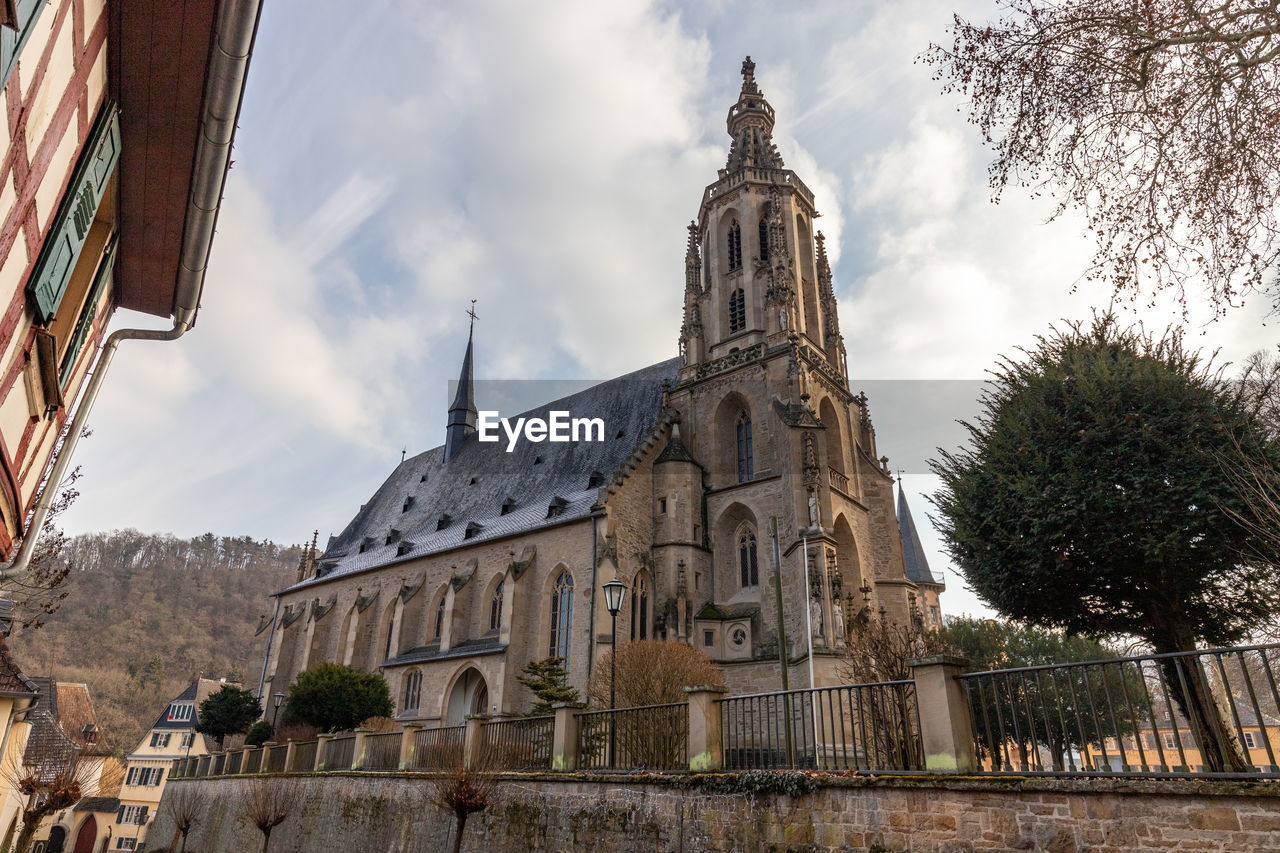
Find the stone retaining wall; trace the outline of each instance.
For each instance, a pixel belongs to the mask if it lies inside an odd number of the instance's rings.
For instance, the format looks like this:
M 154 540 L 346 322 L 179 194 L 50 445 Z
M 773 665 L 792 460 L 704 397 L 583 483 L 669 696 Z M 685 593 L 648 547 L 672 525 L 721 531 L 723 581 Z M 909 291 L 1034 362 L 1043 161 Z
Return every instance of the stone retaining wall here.
M 1033 851 L 1111 853 L 1137 851 L 1280 851 L 1280 786 L 1275 783 L 1024 778 L 860 777 L 816 777 L 803 774 L 748 774 L 613 778 L 582 774 L 507 774 L 499 786 L 496 805 L 467 822 L 463 851 L 804 851 Z M 430 804 L 430 774 L 337 773 L 256 778 L 301 785 L 304 801 L 272 834 L 271 853 L 433 853 L 451 849 L 452 819 Z M 186 848 L 194 853 L 259 850 L 262 836 L 242 815 L 242 800 L 252 782 L 244 777 L 169 782 L 164 800 L 188 785 L 207 791 L 207 804 Z M 174 830 L 164 802 L 148 834 L 147 849 L 165 849 Z

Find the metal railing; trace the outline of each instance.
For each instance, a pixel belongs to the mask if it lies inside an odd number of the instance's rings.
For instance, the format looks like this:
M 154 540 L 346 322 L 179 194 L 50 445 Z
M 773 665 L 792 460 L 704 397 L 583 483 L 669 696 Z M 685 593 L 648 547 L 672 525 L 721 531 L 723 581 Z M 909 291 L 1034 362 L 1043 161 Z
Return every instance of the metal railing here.
M 261 770 L 262 748 L 256 748 L 243 753 L 243 762 L 240 769 L 241 773 L 256 773 Z
M 360 769 L 377 770 L 395 770 L 399 768 L 400 753 L 402 740 L 402 732 L 389 732 L 389 733 L 367 734 L 364 740 L 364 754 Z
M 490 721 L 481 725 L 483 760 L 486 767 L 496 770 L 550 770 L 552 765 L 551 757 L 554 722 L 553 715 Z
M 234 775 L 241 772 L 242 760 L 243 752 L 234 752 L 227 754 L 223 769 L 223 775 Z
M 688 703 L 674 703 L 661 705 L 577 713 L 579 767 L 584 770 L 621 771 L 645 770 L 653 772 L 682 771 L 688 768 Z
M 984 773 L 1280 777 L 1280 678 L 1280 645 L 1274 644 L 1006 669 L 959 675 L 968 697 L 975 745 Z
M 214 776 L 222 775 L 227 755 L 222 752 L 213 756 L 211 764 L 207 775 Z
M 325 746 L 322 758 L 324 770 L 342 770 L 351 769 L 354 758 L 354 750 L 357 736 L 351 735 L 336 736 L 329 740 Z
M 465 725 L 457 725 L 420 730 L 413 735 L 414 739 L 413 756 L 409 769 L 430 771 L 462 766 L 465 737 Z
M 768 769 L 808 769 L 830 771 L 860 770 L 873 771 L 909 771 L 925 769 L 914 683 L 909 680 L 738 696 L 720 700 L 722 748 L 725 770 Z
M 278 744 L 271 747 L 264 772 L 277 773 L 285 772 L 288 744 Z
M 315 765 L 318 743 L 314 741 L 295 742 L 292 757 L 287 768 L 288 771 L 297 771 L 308 772 L 314 769 Z

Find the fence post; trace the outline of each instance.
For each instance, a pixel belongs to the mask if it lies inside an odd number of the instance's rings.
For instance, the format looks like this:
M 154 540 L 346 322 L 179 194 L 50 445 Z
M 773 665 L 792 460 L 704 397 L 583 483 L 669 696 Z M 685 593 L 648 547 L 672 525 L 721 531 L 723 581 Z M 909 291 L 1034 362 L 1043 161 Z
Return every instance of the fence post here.
M 417 733 L 424 728 L 424 724 L 411 722 L 403 724 L 403 729 L 398 766 L 399 770 L 407 770 L 414 764 L 416 756 Z
M 468 715 L 465 719 L 464 744 L 463 751 L 463 768 L 468 769 L 478 768 L 481 763 L 481 752 L 483 736 L 482 726 L 488 719 L 488 715 Z
M 564 702 L 553 704 L 553 723 L 551 765 L 552 771 L 573 771 L 579 767 L 578 726 L 577 712 L 587 706 L 583 703 Z
M 327 758 L 327 746 L 334 737 L 334 734 L 317 734 L 317 746 L 314 770 L 319 771 L 324 770 Z
M 965 658 L 948 655 L 908 660 L 914 680 L 926 769 L 939 772 L 973 773 L 978 769 L 969 704 L 963 685 L 956 678 L 969 663 Z
M 683 688 L 688 697 L 688 731 L 687 752 L 690 772 L 715 771 L 722 769 L 723 759 L 721 728 L 721 709 L 717 701 L 729 691 L 727 687 L 715 685 L 697 685 Z
M 285 758 L 283 768 L 283 772 L 287 773 L 292 771 L 296 752 L 296 743 L 291 737 L 287 742 L 285 749 Z
M 355 738 L 353 749 L 351 769 L 356 770 L 363 768 L 366 760 L 366 742 L 367 735 L 373 731 L 365 728 L 357 727 L 354 731 Z
M 277 744 L 273 741 L 266 741 L 261 745 L 262 749 L 258 771 L 260 773 L 265 773 L 269 772 L 269 759 L 271 754 L 275 751 Z

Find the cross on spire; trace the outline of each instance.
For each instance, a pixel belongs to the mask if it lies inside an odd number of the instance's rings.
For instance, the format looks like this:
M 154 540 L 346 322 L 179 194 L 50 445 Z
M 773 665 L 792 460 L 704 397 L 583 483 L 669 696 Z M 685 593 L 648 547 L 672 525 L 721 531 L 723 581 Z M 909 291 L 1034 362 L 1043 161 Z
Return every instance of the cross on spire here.
M 478 316 L 474 309 L 477 300 L 473 298 L 470 300 L 471 304 L 469 308 L 466 312 L 470 319 L 469 339 L 474 328 L 474 323 Z

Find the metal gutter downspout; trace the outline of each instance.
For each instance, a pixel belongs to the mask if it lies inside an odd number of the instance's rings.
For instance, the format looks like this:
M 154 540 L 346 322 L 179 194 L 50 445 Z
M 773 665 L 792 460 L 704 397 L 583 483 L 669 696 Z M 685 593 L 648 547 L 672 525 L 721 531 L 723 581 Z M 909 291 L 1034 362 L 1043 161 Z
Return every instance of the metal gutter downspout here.
M 0 580 L 15 578 L 29 570 L 29 564 L 50 509 L 67 474 L 74 451 L 116 349 L 125 340 L 173 341 L 182 336 L 195 322 L 231 152 L 233 138 L 242 103 L 246 78 L 261 10 L 261 0 L 225 0 L 220 5 L 208 63 L 201 118 L 175 291 L 173 326 L 170 330 L 120 329 L 108 336 L 87 386 L 30 518 L 19 555 L 0 575 Z

